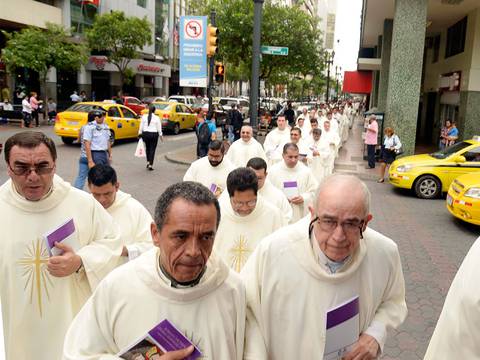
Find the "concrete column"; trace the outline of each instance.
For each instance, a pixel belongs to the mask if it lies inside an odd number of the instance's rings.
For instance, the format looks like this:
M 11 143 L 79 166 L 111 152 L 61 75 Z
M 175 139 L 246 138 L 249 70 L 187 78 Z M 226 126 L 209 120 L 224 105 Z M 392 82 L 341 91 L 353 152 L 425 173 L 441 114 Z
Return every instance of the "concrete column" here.
M 82 92 L 80 91 L 85 91 L 87 95 L 87 99 L 91 97 L 91 90 L 92 90 L 91 86 L 92 82 L 91 77 L 91 71 L 86 70 L 83 64 L 77 73 L 78 93 Z
M 42 94 L 42 98 L 43 97 L 47 99 L 51 97 L 56 103 L 57 101 L 57 73 L 56 68 L 52 67 L 47 71 L 46 81 L 46 85 L 45 94 Z
M 462 91 L 460 95 L 459 116 L 456 125 L 459 131 L 459 139 L 471 139 L 475 135 L 480 135 L 479 130 L 478 115 L 480 107 L 480 92 L 476 91 Z
M 393 19 L 385 19 L 384 22 L 382 41 L 381 72 L 380 70 L 378 93 L 378 107 L 380 111 L 385 111 L 386 109 L 387 94 L 388 90 L 389 72 L 391 53 L 392 39 L 393 23 Z
M 406 155 L 414 153 L 422 69 L 426 24 L 426 17 L 428 0 L 396 0 L 391 49 L 386 108 L 386 126 L 392 126 L 402 142 Z M 384 46 L 383 53 L 387 52 Z

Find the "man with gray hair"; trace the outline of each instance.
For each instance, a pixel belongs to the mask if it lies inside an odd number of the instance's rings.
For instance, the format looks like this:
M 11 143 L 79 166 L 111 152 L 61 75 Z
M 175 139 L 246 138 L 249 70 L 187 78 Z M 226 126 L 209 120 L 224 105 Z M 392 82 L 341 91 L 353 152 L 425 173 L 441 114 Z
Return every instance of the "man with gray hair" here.
M 166 318 L 182 333 L 186 335 L 202 354 L 202 358 L 242 360 L 243 352 L 246 309 L 244 285 L 238 275 L 232 271 L 212 251 L 215 237 L 220 221 L 220 209 L 217 199 L 208 189 L 200 184 L 188 181 L 169 186 L 157 201 L 151 232 L 155 248 L 115 270 L 100 283 L 97 290 L 87 302 L 73 322 L 66 336 L 64 348 L 64 359 L 76 360 L 118 358 L 114 356 L 134 345 L 153 328 Z M 162 359 L 187 359 L 195 348 L 191 346 L 165 355 Z
M 405 287 L 398 247 L 392 240 L 366 226 L 372 219 L 369 209 L 370 195 L 366 185 L 354 176 L 334 175 L 323 181 L 316 194 L 314 206 L 309 206 L 310 214 L 298 222 L 282 229 L 262 240 L 243 268 L 241 274 L 247 288 L 247 322 L 245 359 L 346 359 L 374 359 L 380 356 L 387 337 L 387 329 L 398 327 L 406 318 Z

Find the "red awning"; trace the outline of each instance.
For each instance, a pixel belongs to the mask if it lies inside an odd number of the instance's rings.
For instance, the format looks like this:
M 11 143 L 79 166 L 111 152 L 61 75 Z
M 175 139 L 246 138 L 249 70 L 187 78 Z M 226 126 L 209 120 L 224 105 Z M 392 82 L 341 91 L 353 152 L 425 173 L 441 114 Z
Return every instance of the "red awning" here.
M 344 73 L 343 92 L 346 93 L 363 94 L 367 94 L 371 93 L 372 87 L 372 71 L 345 71 Z

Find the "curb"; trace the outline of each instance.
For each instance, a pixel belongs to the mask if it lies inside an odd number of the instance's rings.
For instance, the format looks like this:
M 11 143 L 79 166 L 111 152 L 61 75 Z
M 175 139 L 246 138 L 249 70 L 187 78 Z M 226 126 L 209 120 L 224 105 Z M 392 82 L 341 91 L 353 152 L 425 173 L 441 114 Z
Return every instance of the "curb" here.
M 173 156 L 174 156 L 174 152 L 169 152 L 164 155 L 164 156 L 166 160 L 172 163 L 177 164 L 189 166 L 191 165 L 191 162 L 180 160 L 175 159 Z

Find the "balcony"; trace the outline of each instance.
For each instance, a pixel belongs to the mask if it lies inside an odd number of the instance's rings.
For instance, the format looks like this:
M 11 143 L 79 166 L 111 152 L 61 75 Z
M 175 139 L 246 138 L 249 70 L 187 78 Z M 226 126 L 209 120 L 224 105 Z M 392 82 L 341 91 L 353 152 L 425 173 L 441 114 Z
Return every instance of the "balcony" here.
M 62 23 L 62 9 L 58 7 L 46 4 L 38 1 L 30 0 L 0 0 L 0 22 L 6 22 L 25 26 L 25 25 L 45 28 L 45 23 L 48 22 L 61 25 Z

